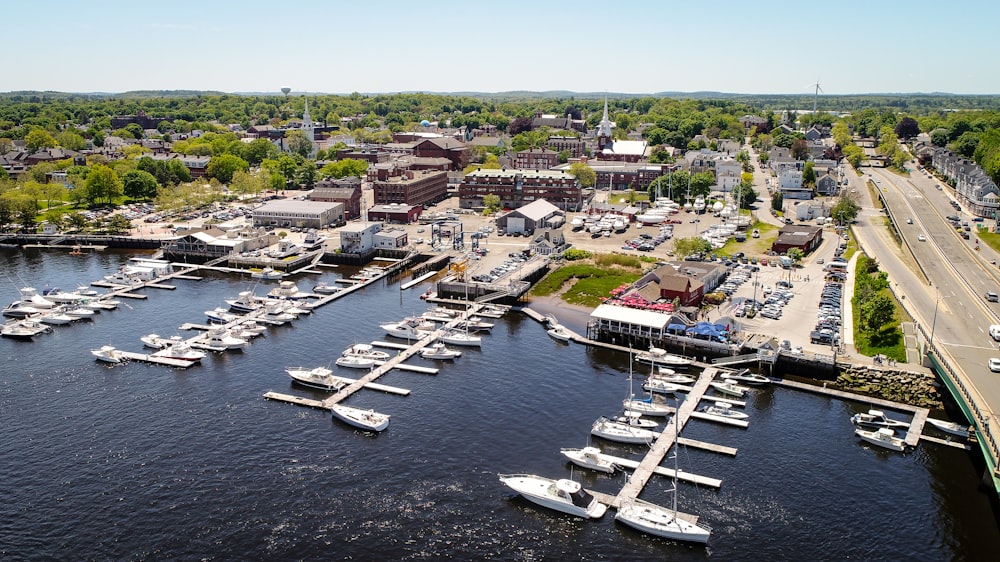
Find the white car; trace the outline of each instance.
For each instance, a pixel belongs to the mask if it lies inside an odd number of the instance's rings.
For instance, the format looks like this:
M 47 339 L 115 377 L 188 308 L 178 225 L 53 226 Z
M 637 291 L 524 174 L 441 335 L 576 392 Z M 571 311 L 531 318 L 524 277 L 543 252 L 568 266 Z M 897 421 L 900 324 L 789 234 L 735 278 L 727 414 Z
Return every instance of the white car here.
M 1000 358 L 991 358 L 988 360 L 988 364 L 990 371 L 995 372 L 1000 372 Z
M 911 218 L 907 218 L 906 220 L 906 224 L 913 224 L 913 219 Z
M 918 241 L 922 242 L 926 241 L 926 237 L 922 234 L 921 234 L 917 236 Z
M 1000 325 L 994 324 L 996 325 L 990 325 L 988 330 L 991 337 L 996 341 L 1000 341 Z

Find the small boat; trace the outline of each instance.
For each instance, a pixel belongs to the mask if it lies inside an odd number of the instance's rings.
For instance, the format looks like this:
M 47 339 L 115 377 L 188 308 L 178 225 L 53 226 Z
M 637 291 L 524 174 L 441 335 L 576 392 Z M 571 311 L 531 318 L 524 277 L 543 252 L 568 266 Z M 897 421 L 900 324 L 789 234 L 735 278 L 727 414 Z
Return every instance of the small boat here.
M 415 317 L 410 317 L 398 322 L 383 324 L 379 325 L 387 334 L 398 338 L 415 340 L 420 339 L 430 334 L 434 329 L 434 324 Z
M 344 355 L 335 359 L 335 364 L 342 367 L 361 369 L 371 369 L 378 363 L 375 359 L 358 355 Z
M 601 450 L 596 447 L 586 447 L 581 449 L 571 448 L 562 448 L 561 453 L 577 466 L 606 473 L 613 473 L 616 468 L 615 464 L 601 455 Z
M 454 345 L 473 347 L 480 347 L 482 342 L 482 337 L 470 335 L 468 332 L 451 329 L 453 330 L 446 330 L 439 338 L 441 342 Z
M 547 334 L 554 339 L 561 342 L 569 342 L 572 336 L 572 335 L 565 327 L 560 324 L 557 324 L 551 328 L 547 330 Z
M 241 313 L 248 313 L 253 312 L 264 306 L 263 299 L 256 297 L 252 291 L 241 291 L 235 299 L 226 299 L 225 301 L 233 311 Z
M 99 295 L 98 291 L 95 290 L 87 286 L 78 286 L 73 292 L 82 296 L 87 297 L 95 297 Z
M 65 325 L 77 320 L 80 318 L 65 314 L 59 307 L 45 312 L 35 317 L 39 322 L 50 325 Z
M 665 404 L 654 402 L 651 396 L 644 398 L 637 398 L 633 397 L 623 400 L 623 408 L 627 411 L 635 412 L 645 416 L 656 417 L 666 417 L 670 415 L 673 410 L 673 408 Z
M 4 317 L 17 318 L 24 318 L 42 313 L 42 309 L 31 306 L 30 304 L 23 301 L 14 301 L 3 309 L 2 314 Z
M 271 298 L 284 299 L 295 299 L 306 298 L 305 294 L 301 293 L 295 283 L 291 281 L 281 281 L 277 287 L 268 292 L 267 296 Z
M 28 340 L 32 339 L 33 337 L 42 333 L 47 333 L 52 331 L 51 327 L 30 319 L 22 319 L 8 322 L 0 326 L 0 336 L 13 339 Z
M 906 447 L 905 440 L 895 437 L 894 430 L 886 427 L 881 427 L 876 430 L 871 431 L 860 428 L 855 428 L 855 434 L 862 439 L 867 442 L 877 446 L 900 452 L 904 451 Z
M 44 289 L 42 294 L 44 298 L 55 303 L 78 303 L 82 300 L 88 300 L 93 297 L 85 297 L 79 293 L 71 292 L 64 292 L 56 287 Z
M 650 363 L 654 365 L 664 365 L 670 367 L 686 367 L 692 364 L 693 360 L 680 356 L 667 353 L 667 351 L 660 348 L 652 347 L 647 351 L 640 351 L 635 354 L 636 359 L 641 362 Z
M 591 434 L 608 440 L 624 443 L 649 444 L 659 435 L 655 432 L 645 428 L 632 426 L 626 423 L 612 421 L 605 417 L 600 417 L 592 426 Z
M 19 290 L 21 296 L 20 300 L 37 309 L 50 309 L 56 306 L 54 302 L 40 295 L 34 287 L 24 287 Z
M 390 359 L 390 355 L 388 353 L 374 349 L 373 345 L 367 344 L 354 344 L 342 353 L 342 356 L 354 356 L 367 358 L 380 361 L 385 361 Z
M 390 420 L 390 415 L 377 412 L 371 409 L 366 410 L 347 406 L 339 404 L 334 404 L 331 408 L 331 412 L 334 417 L 354 427 L 369 431 L 380 432 L 384 430 L 388 427 Z
M 62 313 L 75 319 L 91 319 L 97 312 L 94 310 L 79 306 L 68 306 L 61 309 Z
M 883 428 L 898 429 L 904 429 L 909 427 L 910 423 L 888 418 L 882 410 L 870 410 L 866 413 L 859 413 L 852 416 L 851 420 L 853 424 L 859 427 L 872 429 Z
M 611 421 L 625 424 L 631 427 L 634 427 L 646 429 L 655 429 L 659 424 L 655 420 L 643 419 L 641 413 L 629 410 L 625 410 L 620 416 L 612 416 L 608 418 Z
M 444 343 L 436 342 L 421 350 L 420 354 L 422 358 L 426 359 L 441 360 L 451 360 L 461 356 L 461 352 L 456 350 L 449 349 Z
M 302 367 L 290 367 L 286 369 L 286 373 L 292 378 L 293 382 L 309 387 L 329 391 L 336 391 L 344 387 L 347 383 L 341 378 L 333 375 L 330 369 L 323 367 L 308 368 Z
M 743 412 L 733 410 L 731 404 L 720 402 L 715 402 L 714 404 L 703 407 L 701 411 L 706 414 L 728 419 L 741 420 L 749 419 L 749 415 Z
M 732 373 L 726 373 L 722 374 L 722 378 L 752 385 L 759 385 L 771 383 L 770 379 L 762 375 L 751 372 L 749 369 L 743 369 Z
M 618 509 L 615 516 L 615 520 L 645 533 L 669 539 L 703 544 L 707 543 L 712 530 L 706 526 L 693 523 L 677 517 L 676 505 L 671 509 L 638 499 L 632 499 L 622 504 Z M 676 489 L 673 496 L 676 498 Z
M 223 328 L 213 328 L 207 332 L 206 336 L 203 343 L 210 347 L 219 348 L 230 350 L 238 349 L 242 349 L 248 346 L 247 340 L 233 336 L 229 331 Z
M 643 385 L 643 389 L 649 392 L 665 394 L 672 394 L 682 389 L 678 385 L 657 377 L 649 377 Z
M 91 350 L 92 355 L 99 361 L 115 364 L 123 363 L 128 360 L 124 357 L 123 353 L 112 346 L 107 345 L 97 349 Z
M 474 316 L 467 320 L 461 321 L 455 324 L 454 328 L 460 330 L 466 330 L 472 332 L 488 332 L 494 327 L 494 323 L 485 322 Z
M 656 375 L 650 377 L 677 385 L 688 385 L 694 383 L 695 379 L 689 376 L 676 373 L 674 370 L 660 366 Z
M 296 316 L 287 312 L 277 303 L 269 302 L 265 304 L 265 312 L 256 318 L 266 324 L 283 325 L 296 319 Z
M 251 269 L 251 278 L 265 280 L 280 280 L 285 274 L 270 267 L 266 267 L 262 269 Z
M 257 337 L 263 335 L 267 330 L 266 326 L 258 324 L 255 320 L 248 320 L 240 323 L 237 327 L 241 333 L 249 336 L 250 337 Z
M 183 340 L 178 335 L 170 338 L 164 338 L 156 334 L 150 334 L 140 337 L 140 340 L 144 346 L 154 349 L 162 349 L 170 344 L 178 342 Z
M 592 495 L 583 490 L 581 485 L 575 481 L 567 479 L 554 480 L 535 475 L 521 474 L 514 474 L 504 475 L 498 475 L 501 482 L 533 503 L 568 514 L 585 518 L 599 518 L 603 516 L 606 510 L 606 506 L 597 501 Z
M 950 422 L 927 417 L 926 422 L 930 424 L 939 430 L 948 434 L 961 437 L 968 437 L 970 432 L 970 426 L 962 425 L 954 422 Z
M 743 396 L 747 388 L 736 385 L 733 381 L 710 381 L 710 386 L 722 394 L 738 397 Z
M 477 311 L 476 314 L 480 316 L 492 318 L 500 318 L 508 312 L 508 308 L 499 305 L 487 304 Z
M 207 356 L 203 351 L 194 349 L 188 344 L 182 341 L 174 341 L 166 346 L 162 349 L 152 354 L 153 356 L 194 362 L 198 362 Z
M 328 295 L 337 293 L 340 289 L 336 285 L 332 285 L 324 282 L 321 282 L 313 287 L 313 292 L 319 294 Z
M 224 308 L 218 307 L 212 310 L 204 312 L 210 322 L 215 323 L 225 324 L 237 319 L 239 316 L 230 312 Z
M 435 306 L 428 309 L 424 316 L 427 317 L 436 317 L 454 319 L 461 315 L 461 311 L 441 306 Z

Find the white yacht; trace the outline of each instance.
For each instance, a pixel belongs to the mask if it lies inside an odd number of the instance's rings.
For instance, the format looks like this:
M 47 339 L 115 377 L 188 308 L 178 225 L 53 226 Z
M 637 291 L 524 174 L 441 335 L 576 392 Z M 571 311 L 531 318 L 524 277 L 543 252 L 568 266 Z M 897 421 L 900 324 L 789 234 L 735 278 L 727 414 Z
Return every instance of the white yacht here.
M 446 347 L 444 343 L 436 342 L 421 350 L 420 354 L 422 358 L 437 360 L 451 360 L 461 356 L 461 352 L 456 350 L 452 350 Z
M 281 325 L 295 320 L 296 316 L 287 312 L 277 303 L 269 303 L 271 302 L 265 304 L 265 312 L 256 318 L 261 321 L 268 324 Z
M 212 310 L 203 312 L 211 323 L 225 324 L 237 319 L 239 315 L 234 314 L 221 307 L 218 307 Z
M 871 429 L 883 428 L 898 429 L 905 429 L 910 427 L 909 423 L 887 417 L 883 411 L 871 409 L 866 413 L 859 413 L 852 416 L 851 420 L 853 424 L 859 427 Z
M 554 480 L 535 475 L 521 474 L 502 474 L 498 476 L 502 483 L 520 494 L 526 499 L 541 506 L 579 517 L 588 518 L 599 518 L 603 516 L 606 510 L 606 506 L 597 501 L 592 495 L 583 490 L 581 485 L 573 480 L 565 479 Z
M 633 499 L 626 502 L 619 507 L 616 513 L 615 519 L 639 531 L 669 539 L 705 544 L 711 535 L 711 529 L 703 525 L 696 524 L 678 517 L 676 507 L 671 509 L 637 499 Z M 676 498 L 676 489 L 673 496 Z
M 731 405 L 729 403 L 721 402 L 715 402 L 714 404 L 703 407 L 702 412 L 709 415 L 727 419 L 738 420 L 745 420 L 749 418 L 749 415 L 743 412 L 733 410 Z
M 554 339 L 558 341 L 564 342 L 568 342 L 572 339 L 572 334 L 563 326 L 561 324 L 557 324 L 547 330 L 547 334 Z
M 3 309 L 2 314 L 4 317 L 17 318 L 24 318 L 42 313 L 42 309 L 31 306 L 29 303 L 22 301 L 14 301 Z
M 46 311 L 36 317 L 39 322 L 50 325 L 66 325 L 80 318 L 71 316 L 64 313 L 62 309 L 57 307 L 51 310 Z
M 277 287 L 268 292 L 267 296 L 272 298 L 285 299 L 294 299 L 305 298 L 305 295 L 300 292 L 296 284 L 291 281 L 281 281 Z
M 92 355 L 98 360 L 104 362 L 115 364 L 119 364 L 128 360 L 124 357 L 123 353 L 112 346 L 107 345 L 101 347 L 98 349 L 91 350 Z
M 855 434 L 866 442 L 885 448 L 899 452 L 903 452 L 906 448 L 906 444 L 904 440 L 896 437 L 893 429 L 882 427 L 876 430 L 870 431 L 860 428 L 855 429 Z
M 448 329 L 450 330 L 445 330 L 439 338 L 441 342 L 458 346 L 477 347 L 481 347 L 482 341 L 482 337 L 471 335 L 466 331 L 462 331 L 455 329 Z
M 761 385 L 771 383 L 770 379 L 764 376 L 752 372 L 748 369 L 744 369 L 731 373 L 726 373 L 722 374 L 722 378 L 726 379 L 752 385 Z
M 685 367 L 692 364 L 693 360 L 681 356 L 670 354 L 664 349 L 654 347 L 650 347 L 649 351 L 640 351 L 635 353 L 635 358 L 639 361 L 656 365 L 672 367 Z
M 229 350 L 238 349 L 242 349 L 248 346 L 247 340 L 233 336 L 226 328 L 212 328 L 206 334 L 204 342 L 209 347 L 221 348 Z
M 624 399 L 622 405 L 625 410 L 638 413 L 646 416 L 655 417 L 665 417 L 670 415 L 673 410 L 673 408 L 664 404 L 653 401 L 651 396 L 644 398 L 638 398 L 634 397 Z
M 723 394 L 738 397 L 743 396 L 746 390 L 746 387 L 739 386 L 731 381 L 726 380 L 722 381 L 712 381 L 709 385 L 717 391 Z
M 409 317 L 399 322 L 381 324 L 380 326 L 388 335 L 404 339 L 418 340 L 428 335 L 435 327 L 433 322 L 428 322 L 416 317 Z
M 270 267 L 266 267 L 262 269 L 251 269 L 251 278 L 265 280 L 280 280 L 285 274 Z
M 337 391 L 348 384 L 341 378 L 333 375 L 330 369 L 323 367 L 308 368 L 304 367 L 288 367 L 286 372 L 296 384 L 327 391 Z
M 313 292 L 318 294 L 325 295 L 334 294 L 339 292 L 340 288 L 333 284 L 330 284 L 325 282 L 321 282 L 313 287 Z
M 335 360 L 336 365 L 347 368 L 364 369 L 369 370 L 377 365 L 377 360 L 372 358 L 358 355 L 343 355 Z
M 571 448 L 562 448 L 561 453 L 577 466 L 606 473 L 613 473 L 616 468 L 615 464 L 601 455 L 601 450 L 596 447 L 586 447 L 581 449 Z
M 175 336 L 168 338 L 164 338 L 155 333 L 139 337 L 144 346 L 154 349 L 162 349 L 167 346 L 184 340 L 179 336 Z
M 652 430 L 640 427 L 635 427 L 625 423 L 613 421 L 605 417 L 600 417 L 592 426 L 591 434 L 608 440 L 624 443 L 649 444 L 655 439 L 658 434 Z
M 694 383 L 695 379 L 689 376 L 676 373 L 674 370 L 664 367 L 660 367 L 657 372 L 657 374 L 653 378 L 677 385 L 688 385 Z
M 653 393 L 668 394 L 673 394 L 682 388 L 676 384 L 667 381 L 659 377 L 649 377 L 644 383 L 642 387 L 643 389 Z
M 153 356 L 194 362 L 198 362 L 207 355 L 202 351 L 194 349 L 188 344 L 182 341 L 175 341 L 167 345 L 162 349 L 152 354 Z
M 339 404 L 334 404 L 331 408 L 331 412 L 334 417 L 354 427 L 369 431 L 380 432 L 388 428 L 390 420 L 390 415 L 377 412 L 371 409 L 366 410 L 351 407 Z
M 56 306 L 54 302 L 40 295 L 34 287 L 25 287 L 20 289 L 20 300 L 37 309 L 50 309 Z
M 343 352 L 342 351 L 342 356 L 346 357 L 351 356 L 368 358 L 373 360 L 382 361 L 386 361 L 390 359 L 390 355 L 388 353 L 375 349 L 371 344 L 354 344 Z
M 51 332 L 52 328 L 48 326 L 31 319 L 23 319 L 6 322 L 0 328 L 0 336 L 14 339 L 25 340 L 29 340 L 38 334 Z
M 250 313 L 264 306 L 264 299 L 255 296 L 252 291 L 241 291 L 235 299 L 226 299 L 225 302 L 229 305 L 231 310 L 241 313 Z

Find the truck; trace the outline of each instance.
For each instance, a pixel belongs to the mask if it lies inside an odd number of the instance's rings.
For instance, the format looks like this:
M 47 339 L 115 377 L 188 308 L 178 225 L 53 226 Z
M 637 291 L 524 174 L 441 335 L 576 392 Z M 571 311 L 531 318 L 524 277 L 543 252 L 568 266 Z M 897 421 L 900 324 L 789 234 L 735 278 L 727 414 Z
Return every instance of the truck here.
M 794 260 L 787 256 L 779 256 L 779 264 L 782 268 L 787 269 L 792 268 L 794 264 Z

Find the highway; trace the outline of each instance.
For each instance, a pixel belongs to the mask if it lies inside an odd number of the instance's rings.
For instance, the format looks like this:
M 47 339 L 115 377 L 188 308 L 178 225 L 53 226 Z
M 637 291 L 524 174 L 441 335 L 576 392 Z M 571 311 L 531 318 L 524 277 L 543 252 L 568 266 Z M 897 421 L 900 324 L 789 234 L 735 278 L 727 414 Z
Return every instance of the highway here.
M 851 177 L 848 188 L 856 191 L 863 209 L 854 230 L 863 249 L 878 259 L 881 269 L 887 272 L 894 291 L 921 326 L 925 338 L 932 338 L 935 346 L 961 379 L 978 406 L 986 427 L 996 443 L 1000 433 L 1000 421 L 994 412 L 1000 411 L 1000 373 L 991 373 L 986 364 L 989 357 L 1000 357 L 997 345 L 988 334 L 988 325 L 1000 323 L 999 304 L 986 302 L 982 295 L 987 291 L 997 291 L 1000 286 L 1000 269 L 990 263 L 1000 257 L 984 243 L 977 252 L 975 228 L 972 215 L 955 211 L 949 203 L 951 190 L 945 185 L 939 191 L 937 182 L 914 168 L 909 178 L 876 168 L 867 169 L 864 177 Z M 963 240 L 945 217 L 956 214 L 973 226 L 969 241 Z M 887 207 L 887 212 L 880 211 L 872 202 L 865 183 L 869 176 L 874 180 Z M 894 240 L 886 221 L 891 215 L 902 241 L 902 248 Z

